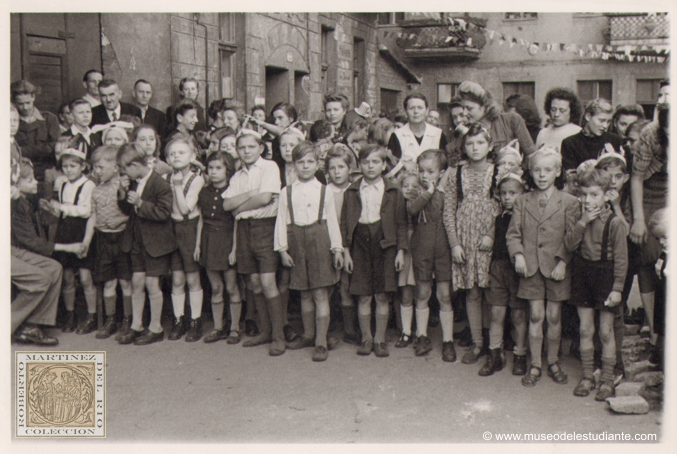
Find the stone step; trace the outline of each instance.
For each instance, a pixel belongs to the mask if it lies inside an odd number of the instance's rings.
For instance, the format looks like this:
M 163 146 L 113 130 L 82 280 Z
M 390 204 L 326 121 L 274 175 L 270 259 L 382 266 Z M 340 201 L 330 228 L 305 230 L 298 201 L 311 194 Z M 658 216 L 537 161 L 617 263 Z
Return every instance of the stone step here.
M 615 393 L 616 397 L 633 396 L 643 396 L 646 386 L 644 382 L 624 382 L 615 387 Z
M 646 414 L 649 410 L 649 404 L 642 396 L 624 396 L 620 397 L 607 398 L 607 402 L 611 410 L 617 413 L 626 414 Z
M 637 374 L 634 379 L 635 382 L 641 382 L 647 387 L 652 387 L 657 386 L 663 383 L 664 379 L 663 372 L 659 371 L 649 371 Z

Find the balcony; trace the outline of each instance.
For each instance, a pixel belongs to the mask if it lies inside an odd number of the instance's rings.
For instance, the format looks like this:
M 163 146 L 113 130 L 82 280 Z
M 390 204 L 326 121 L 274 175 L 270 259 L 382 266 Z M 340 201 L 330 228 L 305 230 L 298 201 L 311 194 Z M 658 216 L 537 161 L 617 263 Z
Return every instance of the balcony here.
M 669 35 L 670 27 L 668 17 L 666 13 L 660 13 L 651 15 L 644 13 L 608 13 L 609 21 L 610 44 L 615 46 L 618 45 L 648 45 L 652 46 L 669 44 Z
M 444 23 L 433 24 L 429 22 L 425 24 L 411 22 L 403 22 L 401 31 L 396 40 L 397 45 L 404 50 L 404 55 L 415 60 L 462 61 L 477 60 L 480 56 L 480 49 L 485 45 L 486 41 L 483 31 L 478 29 L 464 28 L 457 25 L 448 25 Z

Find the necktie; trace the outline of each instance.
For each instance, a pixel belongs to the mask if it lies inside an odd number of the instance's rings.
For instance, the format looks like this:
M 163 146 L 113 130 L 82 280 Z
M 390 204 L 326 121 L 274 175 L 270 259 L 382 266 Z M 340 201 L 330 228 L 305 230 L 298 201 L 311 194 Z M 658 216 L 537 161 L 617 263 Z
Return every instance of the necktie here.
M 112 113 L 113 121 L 117 121 L 118 117 L 117 119 L 117 114 L 115 111 Z

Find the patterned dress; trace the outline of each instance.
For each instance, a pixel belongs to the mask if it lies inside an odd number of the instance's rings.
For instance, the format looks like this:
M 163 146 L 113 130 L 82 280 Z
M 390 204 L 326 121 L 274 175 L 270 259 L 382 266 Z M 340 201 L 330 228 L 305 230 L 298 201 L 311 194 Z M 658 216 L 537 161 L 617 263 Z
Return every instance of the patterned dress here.
M 452 279 L 454 291 L 461 289 L 470 289 L 477 285 L 481 288 L 488 287 L 491 250 L 484 252 L 478 250 L 481 239 L 486 235 L 493 237 L 493 229 L 495 218 L 501 211 L 497 200 L 493 198 L 491 193 L 494 168 L 493 164 L 488 164 L 485 170 L 470 169 L 466 163 L 460 163 L 461 172 L 462 197 L 458 194 L 457 167 L 450 168 L 444 179 L 444 187 L 445 199 L 443 220 L 451 248 L 459 244 L 463 249 L 466 259 L 464 264 L 452 263 Z

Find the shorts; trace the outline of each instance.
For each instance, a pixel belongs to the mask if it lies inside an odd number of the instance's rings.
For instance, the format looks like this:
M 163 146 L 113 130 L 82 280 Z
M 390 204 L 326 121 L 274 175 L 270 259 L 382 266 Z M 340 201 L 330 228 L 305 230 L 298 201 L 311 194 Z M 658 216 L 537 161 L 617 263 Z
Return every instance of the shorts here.
M 130 255 L 131 264 L 133 273 L 142 272 L 151 277 L 157 277 L 169 274 L 170 269 L 171 253 L 158 257 L 152 257 L 144 247 L 138 225 L 135 222 L 133 240 Z
M 236 237 L 237 245 L 236 252 L 238 273 L 242 274 L 269 273 L 276 273 L 279 266 L 279 253 L 274 251 L 274 234 L 276 218 L 265 218 L 261 219 L 242 219 L 238 221 L 237 233 Z
M 411 251 L 404 251 L 404 266 L 403 270 L 398 273 L 398 287 L 411 286 L 416 286 L 416 281 L 414 275 L 414 271 L 413 267 Z
M 491 262 L 489 276 L 489 287 L 485 289 L 485 297 L 488 304 L 492 306 L 508 306 L 512 309 L 528 309 L 528 304 L 526 300 L 517 297 L 518 289 L 520 280 L 518 274 L 516 273 L 512 264 L 509 260 L 495 260 Z
M 194 254 L 197 237 L 197 225 L 200 218 L 197 218 L 185 221 L 178 221 L 172 220 L 173 227 L 178 246 L 176 250 L 171 253 L 171 271 L 183 271 L 187 273 L 198 272 L 201 268 L 200 264 L 194 260 Z
M 353 262 L 353 271 L 350 282 L 349 291 L 351 295 L 370 296 L 378 293 L 397 292 L 397 274 L 395 270 L 395 260 L 397 253 L 397 247 L 393 246 L 383 249 L 380 243 L 383 238 L 383 232 L 381 226 L 381 220 L 371 224 L 358 224 L 355 228 L 351 250 Z
M 530 301 L 533 300 L 544 300 L 556 302 L 561 302 L 566 301 L 570 298 L 571 284 L 571 276 L 567 265 L 567 270 L 565 274 L 565 278 L 561 281 L 556 281 L 550 278 L 546 278 L 539 269 L 534 275 L 526 278 L 520 277 L 519 288 L 518 287 L 517 297 Z
M 571 296 L 569 302 L 573 306 L 585 308 L 590 308 L 599 311 L 605 311 L 617 314 L 619 306 L 611 307 L 603 305 L 613 289 L 614 277 L 613 260 L 601 261 L 590 261 L 585 259 L 578 255 L 575 255 L 572 262 L 572 283 Z
M 121 251 L 121 243 L 124 232 L 103 232 L 95 230 L 91 251 L 94 255 L 94 267 L 93 278 L 95 282 L 107 282 L 117 279 L 130 281 L 132 274 L 132 269 L 130 255 Z
M 425 224 L 419 224 L 416 229 L 412 237 L 411 242 L 412 264 L 414 272 L 414 278 L 416 281 L 429 282 L 433 280 L 433 272 L 436 281 L 451 281 L 452 277 L 451 266 L 451 253 L 446 233 L 442 225 L 434 226 L 429 226 Z

